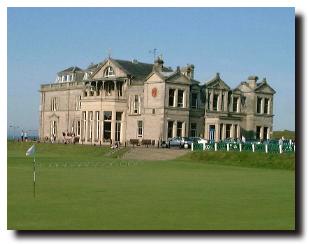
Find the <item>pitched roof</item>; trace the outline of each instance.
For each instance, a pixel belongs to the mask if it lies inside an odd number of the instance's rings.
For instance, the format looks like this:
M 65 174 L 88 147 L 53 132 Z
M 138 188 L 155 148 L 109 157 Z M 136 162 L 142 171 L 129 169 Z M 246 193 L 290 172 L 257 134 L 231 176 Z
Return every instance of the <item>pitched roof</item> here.
M 266 78 L 265 77 L 262 81 L 262 82 L 257 83 L 257 85 L 255 89 L 253 90 L 258 91 L 261 87 L 266 86 L 270 89 L 270 93 L 275 94 L 276 92 L 267 82 Z
M 218 73 L 216 73 L 216 76 L 207 82 L 206 83 L 206 87 L 212 87 L 218 84 L 219 84 L 223 85 L 221 86 L 228 90 L 230 90 L 230 87 L 220 78 L 220 74 Z
M 84 71 L 82 69 L 76 66 L 71 66 L 73 67 L 70 67 L 66 69 L 59 72 L 58 73 L 74 72 L 77 71 Z
M 129 74 L 130 74 L 136 78 L 136 79 L 143 80 L 153 71 L 153 68 L 154 64 L 144 63 L 136 61 L 128 61 L 126 60 L 112 59 L 116 62 Z M 163 72 L 170 72 L 173 71 L 169 68 L 163 67 Z
M 93 70 L 97 68 L 98 68 L 101 63 L 97 63 L 97 64 L 92 63 L 84 70 L 86 71 Z
M 135 62 L 125 60 L 115 59 L 113 60 L 118 63 L 127 73 L 133 76 L 137 79 L 144 79 L 152 70 L 152 64 L 141 63 L 134 61 Z

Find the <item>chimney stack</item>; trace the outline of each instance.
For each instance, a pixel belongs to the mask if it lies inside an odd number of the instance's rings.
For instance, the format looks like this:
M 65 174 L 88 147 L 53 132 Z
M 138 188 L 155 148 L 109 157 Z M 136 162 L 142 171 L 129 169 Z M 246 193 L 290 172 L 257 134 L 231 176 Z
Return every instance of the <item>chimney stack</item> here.
M 154 67 L 155 67 L 157 71 L 162 71 L 163 70 L 163 66 L 164 62 L 159 56 L 155 61 L 154 63 Z
M 248 83 L 250 88 L 255 89 L 256 88 L 256 84 L 258 79 L 258 76 L 251 75 L 253 76 L 249 76 L 248 79 Z

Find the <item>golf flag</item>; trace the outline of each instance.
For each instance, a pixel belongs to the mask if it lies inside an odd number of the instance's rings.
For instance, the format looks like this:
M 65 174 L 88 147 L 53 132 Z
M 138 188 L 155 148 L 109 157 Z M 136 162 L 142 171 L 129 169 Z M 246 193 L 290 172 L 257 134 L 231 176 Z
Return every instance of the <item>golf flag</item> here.
M 27 156 L 31 156 L 35 154 L 35 145 L 33 145 L 27 150 L 26 155 Z
M 33 156 L 33 195 L 35 199 L 36 193 L 35 189 L 36 175 L 36 170 L 35 155 L 35 145 L 33 145 L 27 150 L 26 155 L 27 156 Z

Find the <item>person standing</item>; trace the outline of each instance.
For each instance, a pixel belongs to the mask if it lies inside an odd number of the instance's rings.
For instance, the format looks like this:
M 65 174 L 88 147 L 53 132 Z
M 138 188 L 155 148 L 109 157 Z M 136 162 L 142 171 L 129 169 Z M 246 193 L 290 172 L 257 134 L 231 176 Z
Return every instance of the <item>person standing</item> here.
M 21 140 L 23 143 L 24 137 L 24 131 L 22 129 L 21 136 Z
M 28 132 L 24 132 L 24 138 L 27 143 L 28 138 L 27 133 Z

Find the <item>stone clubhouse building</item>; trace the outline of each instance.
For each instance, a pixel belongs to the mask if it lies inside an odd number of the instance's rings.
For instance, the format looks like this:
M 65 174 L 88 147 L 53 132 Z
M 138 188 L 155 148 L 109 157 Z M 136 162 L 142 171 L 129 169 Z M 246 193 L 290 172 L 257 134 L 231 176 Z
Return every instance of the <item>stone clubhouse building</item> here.
M 125 143 L 132 139 L 149 140 L 156 144 L 173 137 L 201 137 L 211 140 L 217 141 L 229 138 L 238 139 L 244 137 L 248 139 L 271 139 L 273 122 L 273 97 L 275 92 L 264 78 L 261 82 L 257 76 L 249 76 L 247 80 L 242 82 L 235 88 L 231 88 L 223 81 L 218 73 L 210 80 L 203 84 L 194 79 L 194 65 L 189 65 L 175 70 L 165 66 L 162 58 L 156 58 L 153 64 L 143 63 L 136 60 L 129 61 L 114 59 L 110 57 L 100 63 L 91 65 L 85 69 L 77 67 L 71 67 L 59 72 L 54 83 L 40 85 L 40 127 L 39 134 L 41 140 L 50 140 L 63 141 L 66 136 L 74 137 L 79 143 L 100 144 L 115 142 Z

